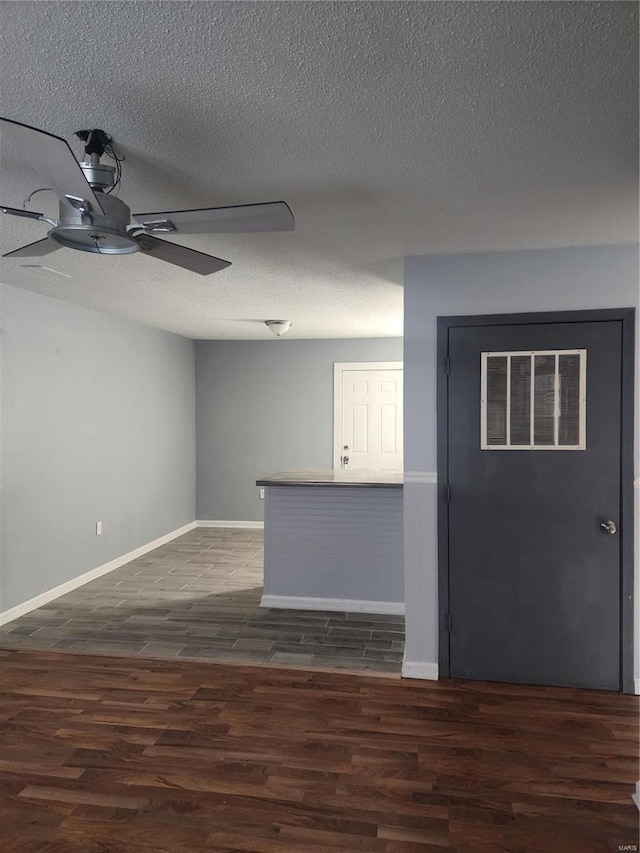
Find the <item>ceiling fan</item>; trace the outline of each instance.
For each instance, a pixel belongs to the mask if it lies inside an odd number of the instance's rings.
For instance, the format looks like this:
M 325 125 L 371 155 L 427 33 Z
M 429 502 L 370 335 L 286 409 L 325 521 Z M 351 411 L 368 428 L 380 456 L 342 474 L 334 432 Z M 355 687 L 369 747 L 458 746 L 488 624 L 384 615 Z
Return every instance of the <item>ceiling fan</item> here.
M 121 159 L 114 153 L 111 137 L 100 129 L 79 131 L 75 134 L 85 142 L 85 158 L 79 164 L 65 139 L 28 125 L 0 117 L 0 127 L 59 198 L 59 219 L 55 220 L 40 213 L 0 205 L 3 213 L 48 222 L 52 227 L 46 237 L 3 255 L 10 258 L 43 256 L 64 247 L 100 254 L 127 254 L 139 251 L 201 275 L 208 275 L 228 267 L 231 262 L 158 238 L 153 234 L 199 234 L 286 231 L 295 229 L 292 211 L 284 201 L 198 209 L 131 214 L 130 208 L 112 193 L 121 178 Z M 100 161 L 105 153 L 115 161 L 115 167 Z

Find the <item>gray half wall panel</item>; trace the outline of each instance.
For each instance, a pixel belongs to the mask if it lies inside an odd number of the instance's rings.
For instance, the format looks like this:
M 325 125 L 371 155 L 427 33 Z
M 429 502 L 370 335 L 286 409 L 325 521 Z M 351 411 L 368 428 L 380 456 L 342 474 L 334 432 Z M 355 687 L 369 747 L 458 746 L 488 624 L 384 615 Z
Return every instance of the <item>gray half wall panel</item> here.
M 276 486 L 267 488 L 267 501 L 265 523 L 265 595 L 298 596 L 326 599 L 347 599 L 404 603 L 403 550 L 403 493 L 402 489 Z

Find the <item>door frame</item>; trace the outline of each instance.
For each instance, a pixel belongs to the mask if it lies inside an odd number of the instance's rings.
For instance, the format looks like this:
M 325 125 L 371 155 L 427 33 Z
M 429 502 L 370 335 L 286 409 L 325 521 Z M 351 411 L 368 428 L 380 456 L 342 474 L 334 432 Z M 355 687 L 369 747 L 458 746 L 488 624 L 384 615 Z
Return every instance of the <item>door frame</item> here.
M 621 541 L 620 628 L 620 692 L 634 694 L 634 426 L 635 308 L 486 315 L 446 316 L 437 317 L 437 400 L 438 538 L 438 633 L 439 645 L 438 660 L 440 677 L 450 678 L 449 613 L 449 529 L 448 506 L 449 499 L 448 466 L 449 458 L 448 435 L 448 371 L 449 329 L 457 327 L 597 322 L 620 321 L 622 332 L 621 433 L 621 458 L 620 531 Z
M 334 388 L 333 392 L 334 414 L 333 437 L 333 470 L 340 470 L 340 458 L 342 454 L 341 434 L 342 408 L 343 373 L 348 370 L 404 370 L 404 361 L 388 361 L 386 362 L 346 362 L 334 363 Z

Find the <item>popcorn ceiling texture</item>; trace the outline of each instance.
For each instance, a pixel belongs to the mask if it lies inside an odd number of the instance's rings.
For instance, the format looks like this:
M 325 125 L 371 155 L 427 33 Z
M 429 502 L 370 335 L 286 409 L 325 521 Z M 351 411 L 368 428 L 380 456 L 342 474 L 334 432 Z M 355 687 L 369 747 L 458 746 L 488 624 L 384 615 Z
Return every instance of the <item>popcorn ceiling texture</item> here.
M 263 319 L 283 317 L 294 321 L 289 337 L 378 337 L 402 333 L 402 260 L 405 255 L 630 242 L 637 239 L 637 7 L 636 3 L 410 2 L 14 2 L 1 4 L 0 68 L 4 115 L 69 138 L 77 128 L 99 126 L 110 132 L 126 158 L 121 196 L 135 212 L 286 199 L 296 215 L 297 231 L 287 234 L 182 236 L 176 241 L 234 262 L 227 270 L 206 279 L 142 256 L 99 257 L 63 249 L 41 262 L 73 277 L 68 279 L 23 267 L 29 260 L 2 261 L 1 281 L 193 337 L 212 338 L 269 338 Z M 7 140 L 0 140 L 0 201 L 16 207 L 42 182 Z M 45 235 L 42 224 L 5 217 L 0 222 L 1 249 L 5 252 Z M 31 209 L 55 211 L 52 194 L 39 194 Z

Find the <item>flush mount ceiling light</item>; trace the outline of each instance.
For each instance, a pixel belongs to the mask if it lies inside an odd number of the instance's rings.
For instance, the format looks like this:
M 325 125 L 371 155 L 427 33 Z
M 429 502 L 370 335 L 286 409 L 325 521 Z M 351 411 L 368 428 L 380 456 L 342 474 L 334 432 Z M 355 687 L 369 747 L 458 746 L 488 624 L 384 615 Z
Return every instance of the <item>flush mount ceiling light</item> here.
M 292 324 L 292 321 L 284 320 L 265 320 L 265 324 L 270 330 L 275 335 L 279 337 L 286 333 L 290 328 Z

